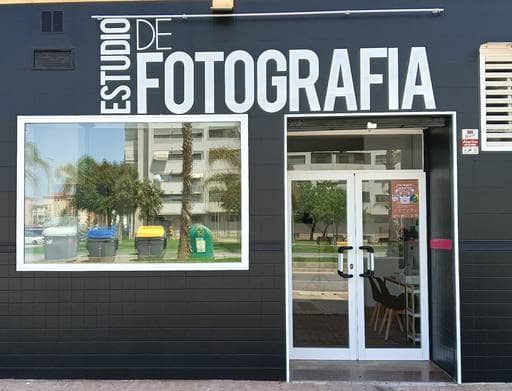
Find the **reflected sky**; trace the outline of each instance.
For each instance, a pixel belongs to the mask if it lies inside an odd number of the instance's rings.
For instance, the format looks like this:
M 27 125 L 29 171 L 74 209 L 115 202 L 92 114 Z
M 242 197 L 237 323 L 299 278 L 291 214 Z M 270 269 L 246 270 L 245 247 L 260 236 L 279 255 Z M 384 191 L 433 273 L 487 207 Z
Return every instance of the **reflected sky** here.
M 51 179 L 41 168 L 36 170 L 40 179 L 37 185 L 26 182 L 25 195 L 31 197 L 44 197 L 51 193 L 58 191 L 59 184 L 62 183 L 62 179 L 56 177 L 55 173 L 58 168 L 68 164 L 75 164 L 82 156 L 89 155 L 99 162 L 106 160 L 110 162 L 122 162 L 124 158 L 125 138 L 125 124 L 97 124 L 89 123 L 79 124 L 67 123 L 65 124 L 26 124 L 25 141 L 34 143 L 41 157 L 49 163 Z

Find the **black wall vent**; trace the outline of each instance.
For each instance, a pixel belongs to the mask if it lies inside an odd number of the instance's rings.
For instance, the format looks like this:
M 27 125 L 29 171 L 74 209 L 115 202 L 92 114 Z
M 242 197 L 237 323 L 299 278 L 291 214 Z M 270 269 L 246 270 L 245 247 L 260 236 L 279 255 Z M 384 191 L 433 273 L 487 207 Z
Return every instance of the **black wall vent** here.
M 58 33 L 63 32 L 63 11 L 43 11 L 41 14 L 41 31 L 44 33 Z
M 33 70 L 74 70 L 74 54 L 73 49 L 35 49 L 34 51 Z
M 52 12 L 50 11 L 43 11 L 41 14 L 41 31 L 45 33 L 52 32 Z

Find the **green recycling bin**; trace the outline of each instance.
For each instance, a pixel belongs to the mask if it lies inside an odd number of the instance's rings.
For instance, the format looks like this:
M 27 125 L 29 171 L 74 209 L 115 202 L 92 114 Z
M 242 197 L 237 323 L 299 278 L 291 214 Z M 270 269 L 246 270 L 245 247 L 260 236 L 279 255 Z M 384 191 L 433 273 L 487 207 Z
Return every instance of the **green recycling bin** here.
M 190 227 L 189 232 L 189 238 L 191 253 L 191 258 L 200 259 L 214 259 L 213 246 L 213 236 L 211 230 L 205 226 L 201 224 L 195 224 Z

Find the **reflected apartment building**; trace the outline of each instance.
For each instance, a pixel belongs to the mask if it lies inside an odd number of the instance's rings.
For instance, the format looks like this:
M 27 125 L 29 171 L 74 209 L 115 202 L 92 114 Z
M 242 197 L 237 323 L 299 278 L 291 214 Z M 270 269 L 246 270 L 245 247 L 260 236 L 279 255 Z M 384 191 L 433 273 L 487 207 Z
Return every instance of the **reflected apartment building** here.
M 192 123 L 193 150 L 192 183 L 192 201 L 191 205 L 192 223 L 200 223 L 211 229 L 217 237 L 236 237 L 240 230 L 240 218 L 238 213 L 231 213 L 223 207 L 221 198 L 227 184 L 213 181 L 213 176 L 234 174 L 239 175 L 239 168 L 233 168 L 225 159 L 213 157 L 216 151 L 231 150 L 240 152 L 240 131 L 238 123 Z M 162 207 L 159 215 L 154 223 L 165 226 L 170 234 L 179 235 L 180 219 L 183 195 L 183 148 L 182 125 L 177 123 L 153 123 L 151 124 L 140 124 L 125 128 L 125 162 L 136 166 L 140 179 L 149 179 L 162 193 Z M 134 231 L 142 224 L 142 220 L 136 217 Z

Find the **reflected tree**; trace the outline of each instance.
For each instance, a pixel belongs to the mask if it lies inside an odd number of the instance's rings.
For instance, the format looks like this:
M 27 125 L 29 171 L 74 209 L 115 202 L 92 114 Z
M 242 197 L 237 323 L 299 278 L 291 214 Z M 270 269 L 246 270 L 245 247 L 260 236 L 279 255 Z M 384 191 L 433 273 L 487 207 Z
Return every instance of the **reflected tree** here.
M 110 227 L 113 223 L 114 205 L 116 195 L 114 191 L 115 184 L 119 174 L 120 169 L 118 164 L 104 161 L 97 167 L 96 177 L 97 205 L 97 213 L 101 216 L 103 221 L 102 223 Z
M 310 240 L 313 240 L 315 231 L 318 224 L 323 224 L 322 238 L 326 238 L 328 228 L 332 225 L 336 226 L 341 222 L 345 221 L 346 217 L 346 193 L 344 189 L 340 188 L 338 184 L 333 182 L 323 181 L 315 184 L 308 182 L 297 183 L 294 189 L 295 196 L 292 202 L 294 203 L 293 208 L 295 212 L 295 218 L 306 223 L 311 224 Z
M 227 169 L 213 174 L 208 178 L 208 182 L 211 186 L 211 190 L 218 194 L 218 199 L 222 208 L 227 211 L 234 214 L 240 214 L 241 210 L 241 177 L 240 170 L 241 164 L 240 149 L 222 147 L 209 150 L 209 164 L 211 165 L 218 161 L 222 161 L 229 165 Z
M 310 225 L 310 235 L 309 240 L 314 241 L 314 234 L 316 230 L 317 221 L 313 217 L 311 213 L 314 207 L 316 192 L 316 187 L 310 182 L 299 182 L 301 183 L 294 182 L 293 185 L 294 186 L 292 194 L 293 194 L 292 201 L 294 214 L 294 218 L 296 221 L 300 221 L 306 224 Z
M 99 163 L 89 156 L 83 156 L 76 165 L 68 164 L 61 167 L 57 170 L 58 175 L 64 179 L 63 192 L 72 196 L 72 205 L 76 211 L 85 210 L 88 214 L 88 225 L 91 225 L 91 213 L 95 216 L 100 224 L 110 226 L 115 223 L 118 217 L 129 216 L 134 220 L 135 211 L 140 208 L 142 218 L 146 224 L 157 216 L 162 208 L 161 191 L 156 188 L 149 180 L 139 181 L 137 171 L 135 167 L 126 163 L 113 163 L 105 161 Z
M 317 197 L 316 202 L 311 212 L 311 213 L 315 220 L 324 224 L 324 228 L 322 232 L 322 237 L 326 237 L 327 230 L 329 226 L 337 224 L 345 219 L 346 210 L 345 206 L 346 202 L 346 198 L 345 191 L 339 188 L 337 184 L 330 182 L 319 182 L 316 187 L 317 193 Z
M 156 188 L 152 182 L 145 178 L 142 182 L 138 182 L 137 187 L 136 205 L 140 208 L 140 214 L 143 221 L 145 225 L 148 225 L 150 221 L 154 221 L 159 214 L 163 205 L 161 197 L 162 195 L 162 191 Z
M 182 180 L 183 184 L 182 193 L 182 203 L 180 219 L 180 235 L 178 249 L 178 259 L 183 260 L 187 259 L 190 254 L 190 250 L 188 234 L 191 225 L 192 217 L 191 213 L 192 197 L 192 180 L 193 158 L 193 142 L 192 127 L 191 123 L 183 123 L 182 128 L 182 154 L 183 158 L 182 165 Z
M 35 186 L 39 186 L 39 171 L 42 170 L 48 177 L 50 167 L 49 163 L 42 157 L 36 145 L 32 142 L 27 141 L 24 146 L 25 166 L 25 177 L 28 182 Z
M 56 176 L 64 181 L 63 182 L 62 187 L 62 191 L 64 195 L 73 195 L 75 191 L 78 180 L 78 169 L 76 165 L 72 164 L 67 164 L 60 167 L 56 169 Z
M 76 210 L 84 210 L 88 212 L 88 220 L 90 220 L 91 213 L 98 213 L 98 199 L 99 197 L 96 186 L 97 182 L 96 173 L 98 165 L 92 157 L 88 156 L 83 156 L 78 162 L 76 168 L 76 179 L 71 176 L 66 179 L 64 183 L 72 184 L 72 181 L 76 180 L 74 193 L 72 204 Z M 71 174 L 74 172 L 68 167 L 67 171 Z
M 138 180 L 138 174 L 137 170 L 134 166 L 126 164 L 120 164 L 119 169 L 118 176 L 114 184 L 113 199 L 113 205 L 114 209 L 119 216 L 127 216 L 129 225 L 135 226 L 135 215 L 138 205 L 138 195 L 140 188 L 140 183 Z M 121 218 L 120 222 L 121 226 L 118 234 L 122 235 L 123 229 L 123 221 Z

